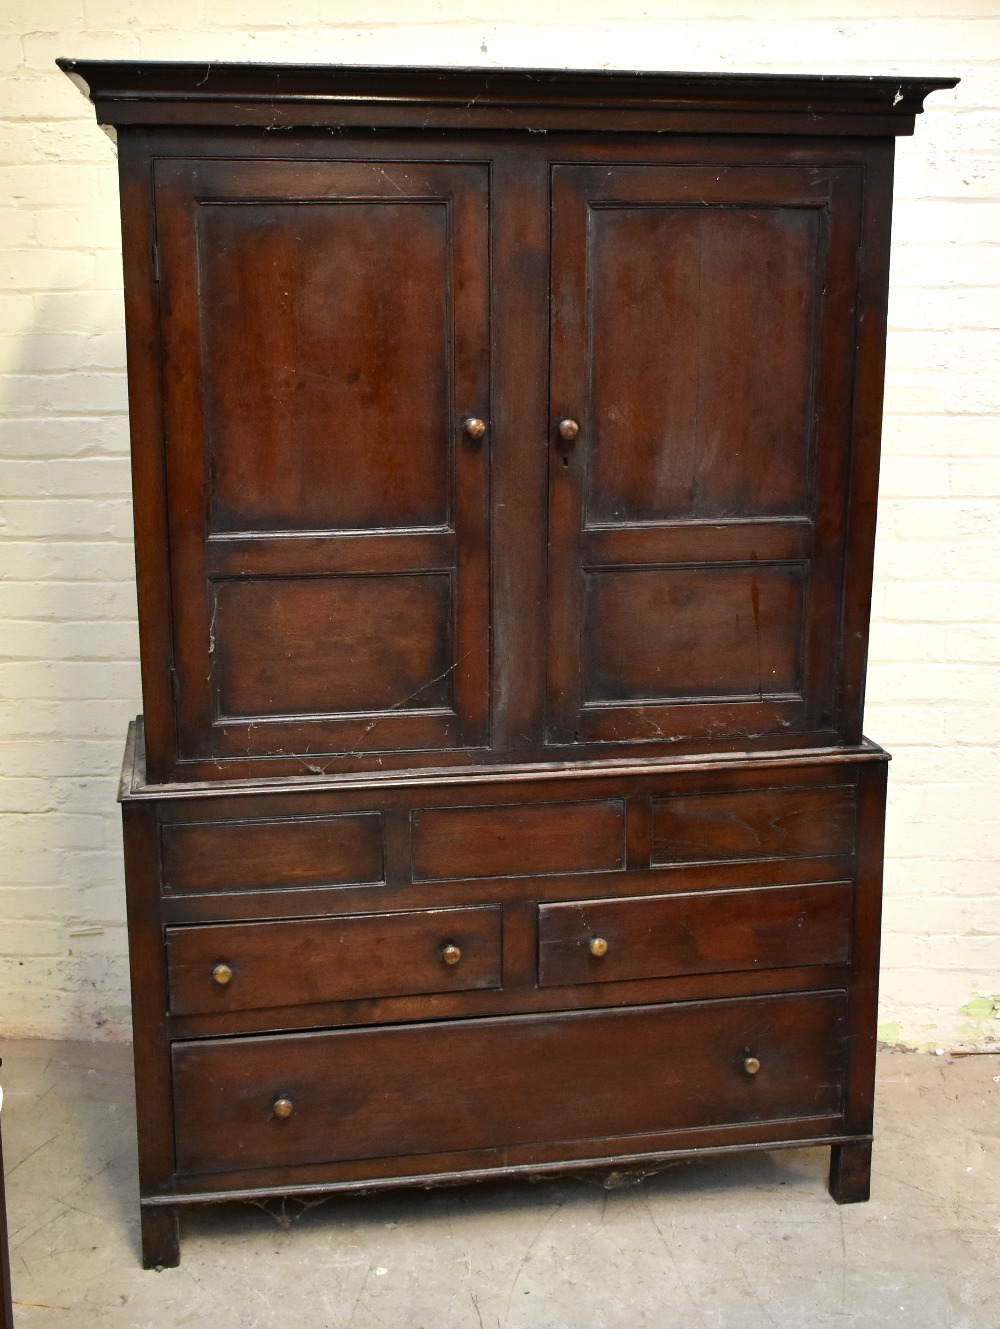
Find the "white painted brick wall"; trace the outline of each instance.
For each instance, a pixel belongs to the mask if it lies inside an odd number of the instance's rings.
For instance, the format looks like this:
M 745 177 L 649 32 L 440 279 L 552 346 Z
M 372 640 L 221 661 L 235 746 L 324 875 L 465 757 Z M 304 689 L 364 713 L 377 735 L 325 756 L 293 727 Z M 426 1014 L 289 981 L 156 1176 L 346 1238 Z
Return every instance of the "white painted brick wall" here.
M 139 701 L 127 462 L 121 270 L 114 155 L 89 106 L 52 63 L 57 55 L 121 57 L 536 65 L 961 75 L 959 89 L 932 97 L 913 139 L 899 139 L 882 501 L 867 730 L 892 749 L 882 1012 L 887 1037 L 950 1047 L 1000 1042 L 1000 1020 L 964 1005 L 1000 993 L 1000 164 L 1000 21 L 994 0 L 507 0 L 338 0 L 5 0 L 0 16 L 0 808 L 0 1030 L 41 1035 L 127 1037 L 128 999 L 116 778 L 125 728 Z

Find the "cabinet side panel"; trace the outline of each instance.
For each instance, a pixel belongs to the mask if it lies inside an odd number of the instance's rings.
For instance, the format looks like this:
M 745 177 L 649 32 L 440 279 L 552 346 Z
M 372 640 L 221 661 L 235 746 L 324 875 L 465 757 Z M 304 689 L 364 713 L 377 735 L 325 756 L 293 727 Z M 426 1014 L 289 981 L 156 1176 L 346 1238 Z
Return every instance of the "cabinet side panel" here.
M 841 682 L 838 724 L 844 742 L 861 742 L 871 603 L 884 387 L 894 152 L 893 138 L 866 144 L 867 159 L 864 176 L 861 261 L 859 279 L 852 460 L 847 507 L 847 557 L 844 582 Z
M 852 958 L 853 973 L 850 994 L 848 1056 L 845 1098 L 846 1124 L 850 1130 L 863 1134 L 871 1133 L 873 1123 L 877 1016 L 878 1000 L 887 769 L 886 764 L 860 766 L 858 774 L 857 851 L 857 877 Z
M 168 997 L 160 901 L 160 874 L 157 814 L 154 806 L 127 804 L 122 807 L 131 981 L 140 1189 L 143 1198 L 166 1193 L 171 1189 L 174 1167 L 172 1084 L 169 1070 Z
M 122 233 L 133 507 L 142 689 L 148 779 L 155 781 L 166 778 L 176 759 L 176 734 L 171 687 L 172 670 L 171 603 L 161 385 L 161 358 L 150 150 L 142 127 L 119 130 L 118 149 Z

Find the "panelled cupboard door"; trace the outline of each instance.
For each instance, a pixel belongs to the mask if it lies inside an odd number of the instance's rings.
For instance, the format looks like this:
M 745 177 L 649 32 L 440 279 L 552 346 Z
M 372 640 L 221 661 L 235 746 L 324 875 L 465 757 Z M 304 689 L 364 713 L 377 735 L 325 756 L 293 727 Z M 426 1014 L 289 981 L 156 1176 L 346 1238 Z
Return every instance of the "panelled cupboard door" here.
M 846 479 L 850 456 L 855 305 L 861 216 L 861 173 L 857 167 L 640 165 L 607 167 L 558 165 L 552 171 L 552 308 L 550 490 L 550 585 L 547 728 L 550 742 L 650 741 L 834 728 L 844 554 Z
M 289 752 L 314 754 L 477 745 L 486 741 L 488 714 L 488 437 L 466 420 L 489 421 L 488 171 L 486 165 L 404 162 L 160 160 L 153 168 L 161 321 L 178 754 L 181 759 Z

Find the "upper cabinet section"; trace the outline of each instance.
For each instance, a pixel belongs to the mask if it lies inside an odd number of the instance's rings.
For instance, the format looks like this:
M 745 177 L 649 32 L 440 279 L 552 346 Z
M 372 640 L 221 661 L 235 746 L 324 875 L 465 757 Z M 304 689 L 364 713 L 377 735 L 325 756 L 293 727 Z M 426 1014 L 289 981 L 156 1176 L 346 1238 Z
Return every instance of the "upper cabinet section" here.
M 859 743 L 873 555 L 887 294 L 893 136 L 911 131 L 925 94 L 954 80 L 62 62 L 118 135 L 147 777 L 151 783 L 600 759 Z

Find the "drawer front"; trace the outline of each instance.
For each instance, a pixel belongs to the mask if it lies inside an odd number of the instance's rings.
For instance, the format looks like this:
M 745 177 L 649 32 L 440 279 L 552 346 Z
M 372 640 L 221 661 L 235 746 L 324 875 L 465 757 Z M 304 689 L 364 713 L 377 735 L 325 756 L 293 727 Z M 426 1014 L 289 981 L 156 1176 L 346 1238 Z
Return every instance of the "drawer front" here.
M 437 808 L 414 812 L 412 820 L 414 878 L 419 880 L 619 870 L 624 866 L 625 803 L 621 799 L 581 803 L 522 805 L 491 807 Z
M 788 858 L 852 854 L 855 846 L 855 787 L 845 785 L 827 787 L 754 789 L 684 795 L 653 800 L 651 812 L 652 864 L 656 866 L 675 863 L 720 861 L 737 859 Z
M 840 1112 L 847 994 L 828 992 L 546 1015 L 458 1021 L 377 1029 L 174 1044 L 173 1057 L 177 1167 L 186 1174 L 536 1144 L 573 1141 L 777 1119 L 829 1116 Z M 290 1104 L 290 1115 L 278 1116 L 272 1108 L 280 1099 Z M 749 1056 L 760 1061 L 755 1075 L 745 1066 Z
M 201 892 L 376 883 L 383 881 L 383 819 L 377 812 L 354 815 L 295 817 L 278 820 L 241 820 L 167 824 L 162 829 L 163 887 L 171 892 Z
M 852 886 L 847 880 L 831 883 L 683 893 L 667 895 L 559 903 L 539 907 L 539 984 L 549 986 L 656 978 L 774 967 L 846 963 L 850 953 Z
M 495 906 L 389 914 L 169 928 L 167 934 L 170 1010 L 177 1015 L 268 1008 L 322 1002 L 496 988 L 501 984 L 501 909 Z

